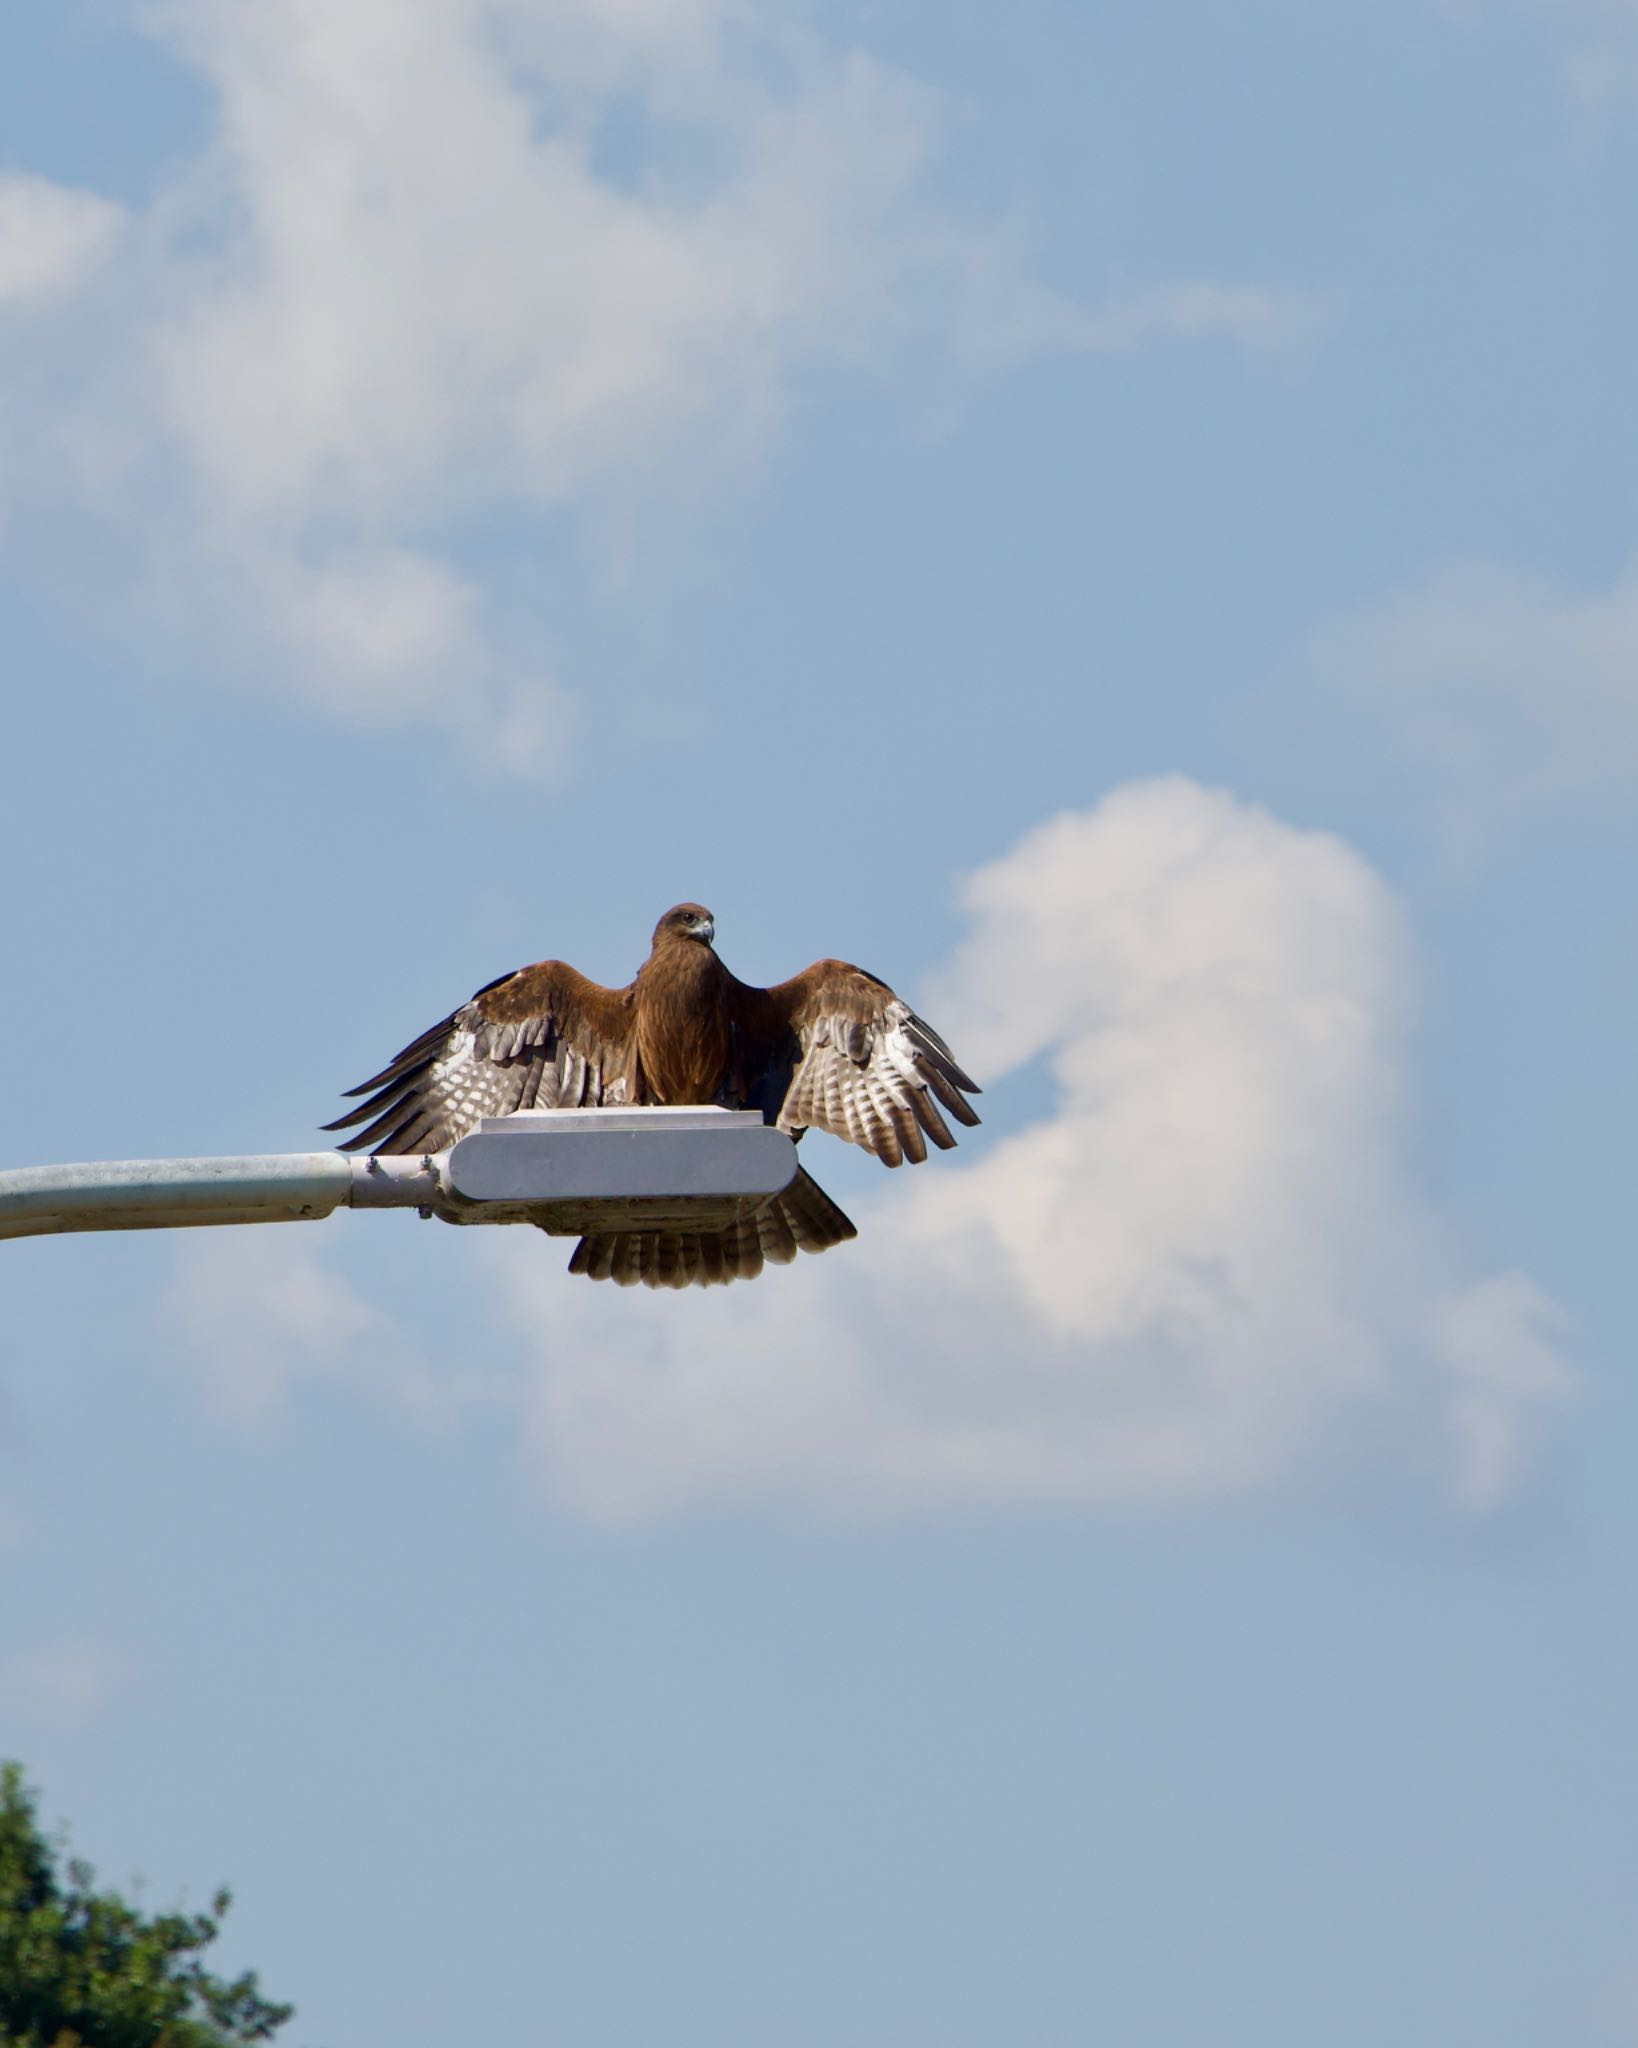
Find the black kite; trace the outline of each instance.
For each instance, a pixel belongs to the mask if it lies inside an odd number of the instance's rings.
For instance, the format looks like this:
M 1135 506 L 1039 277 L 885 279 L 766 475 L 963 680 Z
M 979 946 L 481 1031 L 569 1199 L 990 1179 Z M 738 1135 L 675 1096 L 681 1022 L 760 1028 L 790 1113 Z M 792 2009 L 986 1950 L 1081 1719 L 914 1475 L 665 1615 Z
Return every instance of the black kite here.
M 655 927 L 650 955 L 626 988 L 606 989 L 559 960 L 542 961 L 500 978 L 406 1047 L 386 1068 L 350 1093 L 369 1099 L 325 1129 L 367 1125 L 342 1148 L 400 1154 L 441 1151 L 486 1118 L 524 1110 L 654 1104 L 751 1108 L 798 1139 L 812 1125 L 859 1145 L 891 1167 L 926 1160 L 928 1139 L 944 1150 L 955 1144 L 940 1108 L 964 1126 L 980 1121 L 961 1092 L 980 1093 L 939 1036 L 879 979 L 848 963 L 826 958 L 771 989 L 748 986 L 731 974 L 713 950 L 714 919 L 702 906 L 687 902 L 668 911 Z M 754 1277 L 766 1261 L 789 1263 L 798 1249 L 817 1252 L 856 1236 L 855 1226 L 803 1170 L 789 1186 L 729 1229 L 703 1232 L 623 1231 L 581 1238 L 569 1270 L 625 1284 L 678 1287 Z

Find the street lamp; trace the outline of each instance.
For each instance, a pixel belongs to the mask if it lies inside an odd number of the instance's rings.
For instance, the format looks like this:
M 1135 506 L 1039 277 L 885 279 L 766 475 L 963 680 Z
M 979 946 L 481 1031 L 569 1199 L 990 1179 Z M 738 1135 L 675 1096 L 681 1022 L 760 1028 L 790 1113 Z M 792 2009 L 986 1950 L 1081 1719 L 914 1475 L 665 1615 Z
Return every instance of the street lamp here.
M 340 1208 L 412 1208 L 450 1223 L 525 1223 L 568 1236 L 632 1230 L 720 1230 L 786 1187 L 797 1172 L 794 1142 L 751 1110 L 663 1108 L 536 1111 L 483 1121 L 444 1153 L 358 1158 L 331 1152 L 70 1164 L 0 1171 L 0 1238 L 68 1232 L 320 1220 Z

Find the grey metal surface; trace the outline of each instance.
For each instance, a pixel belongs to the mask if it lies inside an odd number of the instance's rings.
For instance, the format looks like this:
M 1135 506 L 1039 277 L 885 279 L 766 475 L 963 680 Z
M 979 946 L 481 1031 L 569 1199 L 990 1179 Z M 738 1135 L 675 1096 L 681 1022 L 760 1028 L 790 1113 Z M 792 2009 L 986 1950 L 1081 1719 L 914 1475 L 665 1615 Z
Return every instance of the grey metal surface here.
M 65 1232 L 318 1219 L 350 1199 L 353 1162 L 337 1154 L 320 1153 L 65 1164 L 0 1172 L 0 1238 Z
M 450 1150 L 447 1175 L 454 1193 L 476 1202 L 565 1202 L 764 1198 L 785 1188 L 797 1172 L 794 1142 L 751 1111 L 663 1109 L 531 1112 L 484 1121 Z
M 323 1219 L 338 1208 L 412 1207 L 450 1223 L 528 1223 L 559 1235 L 618 1228 L 719 1228 L 788 1184 L 797 1169 L 794 1144 L 751 1112 L 646 1109 L 633 1111 L 551 1112 L 488 1120 L 446 1155 L 356 1158 L 333 1152 L 69 1164 L 0 1171 L 0 1239 L 47 1234 Z
M 444 1155 L 372 1155 L 348 1157 L 347 1163 L 351 1171 L 351 1189 L 345 1200 L 352 1208 L 436 1207 L 448 1190 L 442 1167 Z

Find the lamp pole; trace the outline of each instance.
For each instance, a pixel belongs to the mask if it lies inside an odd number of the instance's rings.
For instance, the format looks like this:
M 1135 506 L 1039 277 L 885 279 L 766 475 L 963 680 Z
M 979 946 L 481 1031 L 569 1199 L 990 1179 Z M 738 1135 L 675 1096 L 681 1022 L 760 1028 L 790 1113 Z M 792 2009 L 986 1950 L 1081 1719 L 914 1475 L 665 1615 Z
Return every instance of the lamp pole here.
M 411 1208 L 452 1223 L 527 1223 L 564 1236 L 616 1229 L 722 1228 L 788 1185 L 796 1170 L 795 1144 L 754 1112 L 695 1107 L 535 1112 L 485 1120 L 447 1151 L 424 1155 L 356 1157 L 330 1152 L 79 1163 L 0 1171 L 0 1238 L 75 1232 L 321 1220 L 341 1208 Z

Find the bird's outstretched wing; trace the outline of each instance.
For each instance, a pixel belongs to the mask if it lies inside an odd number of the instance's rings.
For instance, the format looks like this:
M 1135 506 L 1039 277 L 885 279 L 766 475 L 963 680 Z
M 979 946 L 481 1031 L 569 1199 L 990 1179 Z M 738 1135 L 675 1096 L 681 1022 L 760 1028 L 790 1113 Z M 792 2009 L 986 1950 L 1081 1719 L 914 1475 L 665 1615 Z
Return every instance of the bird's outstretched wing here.
M 749 1006 L 769 1052 L 769 1078 L 777 1082 L 790 1072 L 776 1116 L 780 1129 L 820 1128 L 869 1150 L 890 1167 L 927 1159 L 927 1138 L 943 1150 L 956 1144 L 940 1108 L 964 1126 L 980 1122 L 963 1093 L 982 1092 L 956 1061 L 943 1039 L 882 981 L 849 963 L 826 959 L 761 994 L 765 1002 Z
M 403 1049 L 381 1072 L 347 1093 L 369 1099 L 323 1128 L 334 1131 L 366 1124 L 340 1148 L 402 1154 L 441 1151 L 474 1127 L 479 1119 L 530 1109 L 595 1107 L 627 1101 L 631 1080 L 632 990 L 608 990 L 561 962 L 550 959 L 500 978 Z

